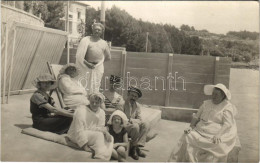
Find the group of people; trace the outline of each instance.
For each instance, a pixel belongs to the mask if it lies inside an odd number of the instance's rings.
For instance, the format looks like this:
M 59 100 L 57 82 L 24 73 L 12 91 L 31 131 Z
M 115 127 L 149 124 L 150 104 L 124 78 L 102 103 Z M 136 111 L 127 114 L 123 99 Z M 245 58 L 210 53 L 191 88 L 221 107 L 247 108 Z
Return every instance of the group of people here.
M 123 80 L 119 77 L 112 74 L 110 78 L 110 86 L 108 91 L 101 93 L 99 91 L 104 70 L 103 62 L 111 59 L 109 48 L 106 42 L 100 38 L 104 29 L 102 24 L 97 23 L 93 25 L 93 35 L 83 38 L 79 45 L 76 56 L 76 64 L 71 63 L 63 66 L 56 81 L 51 74 L 43 74 L 39 76 L 34 80 L 34 84 L 37 90 L 32 96 L 30 100 L 30 110 L 32 114 L 33 127 L 40 130 L 61 134 L 67 133 L 70 140 L 86 151 L 93 152 L 93 158 L 98 158 L 106 160 L 115 159 L 119 161 L 126 161 L 129 149 L 131 158 L 137 160 L 141 157 L 146 157 L 146 154 L 139 148 L 145 146 L 145 143 L 154 138 L 158 134 L 151 132 L 151 126 L 142 120 L 141 113 L 141 105 L 136 101 L 143 96 L 141 90 L 135 87 L 129 87 L 126 100 L 116 92 Z M 221 83 L 216 85 L 206 85 L 203 92 L 207 95 L 211 95 L 211 99 L 204 102 L 197 112 L 193 117 L 189 128 L 185 130 L 183 135 L 174 149 L 168 161 L 193 162 L 223 162 L 227 161 L 228 154 L 239 142 L 235 120 L 236 110 L 235 106 L 230 103 L 231 94 L 227 88 Z M 53 99 L 47 92 L 58 87 L 62 94 L 64 102 L 67 107 L 63 109 L 56 106 Z M 130 149 L 129 146 L 130 139 Z
M 86 93 L 80 90 L 81 85 L 77 86 L 73 78 L 68 75 L 60 74 L 57 82 L 50 74 L 41 74 L 35 81 L 35 86 L 39 89 L 31 96 L 31 110 L 33 121 L 33 127 L 40 130 L 53 132 L 59 134 L 67 133 L 71 141 L 75 143 L 84 150 L 93 152 L 93 158 L 98 158 L 106 160 L 109 160 L 111 157 L 120 161 L 125 161 L 127 155 L 129 138 L 131 138 L 130 145 L 131 145 L 130 154 L 134 159 L 138 160 L 139 156 L 143 157 L 147 156 L 140 149 L 140 147 L 144 147 L 145 143 L 154 138 L 157 134 L 148 134 L 150 131 L 150 125 L 142 121 L 141 114 L 141 109 L 140 104 L 136 101 L 142 96 L 142 92 L 137 88 L 133 87 L 129 87 L 127 99 L 125 101 L 122 96 L 115 92 L 116 86 L 112 89 L 112 85 L 116 85 L 122 80 L 116 76 L 111 76 L 110 82 L 111 87 L 109 92 L 110 96 L 106 97 L 100 92 L 91 93 L 86 99 Z M 54 86 L 58 84 L 64 98 L 64 102 L 70 109 L 62 109 L 55 105 L 53 99 L 47 92 L 56 87 Z M 73 65 L 69 65 L 65 70 L 60 70 L 65 72 L 72 69 Z
M 106 160 L 113 158 L 122 161 L 126 161 L 127 151 L 130 150 L 130 155 L 137 161 L 140 157 L 146 157 L 145 153 L 139 148 L 144 146 L 146 142 L 154 138 L 157 134 L 150 132 L 150 125 L 142 121 L 140 104 L 136 101 L 142 96 L 142 92 L 137 88 L 131 86 L 128 90 L 128 95 L 125 101 L 116 91 L 122 80 L 119 76 L 111 75 L 110 79 L 110 89 L 103 94 L 99 92 L 100 85 L 104 70 L 103 61 L 111 59 L 109 48 L 106 42 L 100 38 L 103 31 L 103 25 L 96 22 L 93 26 L 93 35 L 83 38 L 80 43 L 77 51 L 75 64 L 71 63 L 63 66 L 56 80 L 49 74 L 42 74 L 35 79 L 34 84 L 37 88 L 37 90 L 30 99 L 31 103 L 30 109 L 32 114 L 33 123 L 33 127 L 39 130 L 53 132 L 59 134 L 67 133 L 70 140 L 86 151 L 91 151 L 93 154 L 93 158 L 98 158 Z M 47 92 L 58 87 L 62 95 L 66 108 L 62 109 L 55 105 L 53 99 Z M 130 149 L 129 149 L 129 139 L 130 141 Z

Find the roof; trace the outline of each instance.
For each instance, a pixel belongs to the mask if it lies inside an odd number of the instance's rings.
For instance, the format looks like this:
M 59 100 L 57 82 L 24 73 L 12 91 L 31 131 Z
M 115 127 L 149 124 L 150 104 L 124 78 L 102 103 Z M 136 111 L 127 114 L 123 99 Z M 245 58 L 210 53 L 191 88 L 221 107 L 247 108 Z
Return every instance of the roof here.
M 83 2 L 77 1 L 69 1 L 70 3 L 79 4 L 79 5 L 87 7 L 91 5 L 89 5 Z

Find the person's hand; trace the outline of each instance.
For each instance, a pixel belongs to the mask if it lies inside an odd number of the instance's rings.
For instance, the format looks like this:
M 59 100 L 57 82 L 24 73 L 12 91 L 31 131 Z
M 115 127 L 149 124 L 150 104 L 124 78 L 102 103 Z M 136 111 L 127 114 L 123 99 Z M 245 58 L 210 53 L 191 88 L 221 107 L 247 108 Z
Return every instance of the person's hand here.
M 112 141 L 112 137 L 108 132 L 104 132 L 104 136 L 107 142 L 111 142 Z
M 213 139 L 213 143 L 216 144 L 222 143 L 221 142 L 221 136 L 217 134 L 218 135 L 216 135 L 211 139 Z
M 93 69 L 95 68 L 95 65 L 91 63 L 84 61 L 84 63 L 88 68 Z
M 72 109 L 70 109 L 66 110 L 70 113 L 74 113 L 76 111 Z
M 184 130 L 185 135 L 186 134 L 189 134 L 193 129 L 194 128 L 190 127 Z
M 118 144 L 116 142 L 114 145 L 113 143 L 113 148 L 119 147 L 118 146 Z
M 133 120 L 132 122 L 131 117 L 128 122 L 129 124 L 133 124 Z

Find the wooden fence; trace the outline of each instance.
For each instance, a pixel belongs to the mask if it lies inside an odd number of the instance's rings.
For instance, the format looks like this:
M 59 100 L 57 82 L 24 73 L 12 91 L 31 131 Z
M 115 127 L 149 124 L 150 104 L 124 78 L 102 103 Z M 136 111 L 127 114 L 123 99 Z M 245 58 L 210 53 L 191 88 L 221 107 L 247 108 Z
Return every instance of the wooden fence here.
M 45 72 L 49 72 L 46 63 L 48 61 L 51 63 L 59 63 L 66 41 L 67 37 L 67 33 L 63 31 L 37 26 L 36 26 L 15 22 L 14 23 L 11 29 L 10 27 L 8 34 L 5 27 L 2 31 L 3 31 L 1 39 L 3 41 L 1 50 L 2 54 L 1 58 L 2 60 L 1 86 L 2 90 L 9 88 L 10 75 L 12 77 L 11 80 L 10 90 L 12 94 L 16 94 L 20 90 L 24 90 L 33 88 L 31 83 L 35 79 L 38 74 Z M 5 43 L 7 39 L 7 45 Z M 3 96 L 3 91 L 1 93 Z
M 124 89 L 121 93 L 126 97 L 126 90 L 129 85 L 135 85 L 142 89 L 143 96 L 140 100 L 141 103 L 149 105 L 169 106 L 187 108 L 198 108 L 203 101 L 209 97 L 204 95 L 203 92 L 204 85 L 222 83 L 229 87 L 230 65 L 231 61 L 229 58 L 206 56 L 182 55 L 178 54 L 156 53 L 129 52 L 117 50 L 111 50 L 112 57 L 111 61 L 105 63 L 105 72 L 103 77 L 102 86 L 103 89 L 108 89 L 109 85 L 109 78 L 112 74 L 120 76 L 124 78 Z M 60 64 L 65 64 L 66 50 L 64 50 Z M 75 55 L 76 51 L 75 49 L 70 52 L 72 58 L 71 62 L 75 62 Z

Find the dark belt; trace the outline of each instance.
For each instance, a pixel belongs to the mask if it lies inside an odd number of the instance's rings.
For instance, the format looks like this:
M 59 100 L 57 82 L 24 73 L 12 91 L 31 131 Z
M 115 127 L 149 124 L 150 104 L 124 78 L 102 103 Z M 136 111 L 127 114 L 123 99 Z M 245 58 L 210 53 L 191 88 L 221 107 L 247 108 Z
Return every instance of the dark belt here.
M 88 62 L 94 64 L 95 65 L 99 62 Z

